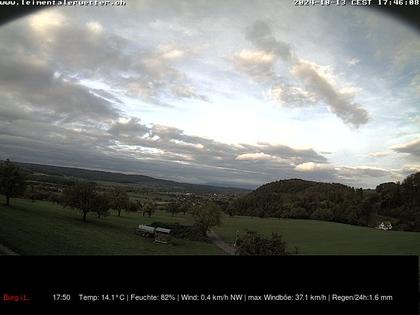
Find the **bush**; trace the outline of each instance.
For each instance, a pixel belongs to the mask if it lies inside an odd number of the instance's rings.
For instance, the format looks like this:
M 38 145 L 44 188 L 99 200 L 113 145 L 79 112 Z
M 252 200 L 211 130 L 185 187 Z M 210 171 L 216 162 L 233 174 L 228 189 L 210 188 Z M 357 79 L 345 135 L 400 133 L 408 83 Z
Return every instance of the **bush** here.
M 236 244 L 236 255 L 253 256 L 257 255 L 268 256 L 287 255 L 286 246 L 286 242 L 283 241 L 281 236 L 276 233 L 272 233 L 271 238 L 267 238 L 260 234 L 254 231 L 247 230 L 245 235 L 237 239 Z

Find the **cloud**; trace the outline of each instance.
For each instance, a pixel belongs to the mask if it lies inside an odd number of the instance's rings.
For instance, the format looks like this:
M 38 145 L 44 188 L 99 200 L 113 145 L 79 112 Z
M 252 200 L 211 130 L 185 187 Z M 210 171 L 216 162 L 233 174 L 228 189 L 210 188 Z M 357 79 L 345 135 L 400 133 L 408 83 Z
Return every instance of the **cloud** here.
M 420 172 L 420 165 L 404 165 L 402 168 L 395 170 L 395 175 L 396 180 L 402 180 L 406 177 L 410 175 L 415 173 Z
M 322 164 L 311 162 L 305 162 L 307 163 L 303 163 L 296 166 L 295 169 L 296 170 L 300 172 L 310 172 L 319 171 L 330 170 L 334 168 L 331 165 L 327 164 Z
M 272 53 L 268 53 L 262 50 L 254 51 L 244 50 L 239 53 L 235 55 L 238 59 L 251 64 L 272 64 L 274 59 L 274 54 Z
M 65 16 L 59 12 L 55 10 L 45 10 L 33 15 L 29 19 L 29 24 L 32 30 L 43 35 L 47 35 L 52 29 L 59 28 L 67 24 L 67 20 Z
M 369 114 L 365 109 L 354 101 L 358 89 L 339 89 L 331 70 L 327 67 L 323 67 L 307 60 L 299 59 L 289 44 L 275 38 L 269 25 L 263 21 L 257 21 L 246 29 L 245 36 L 258 50 L 254 51 L 244 50 L 234 55 L 234 64 L 238 70 L 250 76 L 258 83 L 270 86 L 267 94 L 270 99 L 277 101 L 284 106 L 311 106 L 318 103 L 325 103 L 329 110 L 346 123 L 356 128 L 368 122 Z M 294 81 L 299 81 L 299 85 L 289 83 L 275 71 L 275 63 L 280 60 L 290 67 L 289 73 Z M 356 63 L 355 58 L 352 63 Z
M 296 106 L 297 107 L 312 105 L 314 105 L 318 99 L 315 93 L 311 93 L 299 86 L 284 84 L 286 83 L 279 83 L 272 86 L 269 90 L 267 94 L 268 98 L 276 101 L 284 106 L 292 107 Z
M 419 97 L 420 95 L 420 74 L 416 74 L 412 79 L 410 83 L 410 87 L 412 87 L 415 92 Z
M 357 183 L 357 179 L 363 178 L 365 180 L 371 178 L 377 178 L 391 176 L 392 172 L 388 170 L 382 168 L 367 166 L 350 166 L 342 165 L 324 164 L 309 162 L 296 165 L 295 170 L 301 173 L 310 174 L 317 174 L 319 175 L 324 174 L 325 177 L 327 174 L 332 178 L 333 178 L 337 181 L 344 182 L 352 185 L 356 184 L 360 185 L 362 183 Z
M 185 134 L 183 130 L 174 127 L 156 124 L 145 124 L 138 118 L 123 116 L 118 111 L 110 111 L 109 119 L 105 119 L 108 114 L 106 110 L 100 115 L 88 115 L 83 117 L 76 115 L 78 108 L 72 98 L 74 91 L 70 89 L 70 93 L 66 98 L 65 90 L 61 91 L 64 95 L 57 107 L 51 106 L 54 94 L 49 95 L 43 84 L 37 82 L 40 94 L 45 94 L 42 98 L 45 103 L 34 105 L 33 100 L 29 104 L 29 113 L 26 106 L 10 108 L 5 106 L 0 106 L 0 158 L 8 157 L 22 161 L 120 171 L 141 173 L 152 176 L 176 180 L 204 183 L 211 182 L 221 184 L 253 183 L 254 187 L 267 181 L 285 177 L 296 177 L 294 169 L 296 163 L 304 163 L 310 161 L 327 162 L 326 158 L 311 149 L 298 149 L 282 145 L 272 145 L 267 143 L 232 145 L 201 137 Z M 89 102 L 108 108 L 109 103 L 87 91 L 86 88 L 75 85 L 74 88 L 83 90 L 89 98 Z M 67 84 L 54 77 L 54 73 L 46 70 L 46 86 L 57 80 L 57 84 Z M 61 117 L 71 114 L 75 118 L 64 123 L 57 123 Z M 33 116 L 32 111 L 46 111 L 45 115 Z M 22 68 L 30 72 L 36 70 L 26 66 Z M 11 86 L 19 85 L 10 82 Z
M 388 156 L 392 153 L 388 151 L 378 151 L 380 152 L 375 152 L 369 153 L 369 156 L 377 158 L 380 158 Z
M 175 63 L 195 53 L 169 44 L 163 44 L 153 47 L 123 37 L 105 28 L 99 20 L 90 18 L 87 22 L 83 23 L 73 14 L 63 15 L 58 8 L 43 10 L 13 23 L 2 28 L 0 34 L 0 40 L 8 45 L 0 47 L 1 55 L 9 55 L 21 60 L 37 60 L 37 62 L 47 64 L 50 69 L 58 70 L 63 78 L 76 82 L 80 80 L 101 81 L 114 88 L 113 95 L 118 98 L 131 97 L 139 97 L 150 104 L 165 105 L 168 99 L 195 99 L 208 101 L 208 97 L 196 92 L 193 84 L 186 74 L 177 68 Z M 189 86 L 189 92 L 179 93 L 180 89 L 186 90 L 185 86 Z
M 202 101 L 209 102 L 209 98 L 207 96 L 200 94 L 198 94 L 193 86 L 185 85 L 175 85 L 177 86 L 173 86 L 171 90 L 173 94 L 179 97 L 180 98 L 193 98 L 198 99 Z
M 178 59 L 183 57 L 185 53 L 186 52 L 176 49 L 169 51 L 164 53 L 162 56 L 163 58 L 168 59 Z
M 234 54 L 233 58 L 234 66 L 239 72 L 244 73 L 253 78 L 255 81 L 265 83 L 263 82 L 271 81 L 275 77 L 274 66 L 274 54 L 266 52 L 261 50 L 255 51 L 246 50 L 242 50 L 240 53 Z
M 393 47 L 392 55 L 394 67 L 398 69 L 402 69 L 406 67 L 415 66 L 418 62 L 418 58 L 420 55 L 420 42 L 413 40 L 405 39 L 400 42 L 398 46 Z
M 246 153 L 238 155 L 235 159 L 235 160 L 242 161 L 254 161 L 265 160 L 269 160 L 273 159 L 273 156 L 260 152 L 258 153 Z
M 137 136 L 142 137 L 148 134 L 149 132 L 149 128 L 141 123 L 140 119 L 136 118 L 131 118 L 124 122 L 124 120 L 122 119 L 112 124 L 110 128 L 108 129 L 108 133 L 116 137 L 125 138 L 129 138 L 133 136 Z
M 262 110 L 255 117 L 255 124 L 247 119 L 247 111 L 258 106 L 248 88 L 226 65 L 226 54 L 235 68 L 261 87 L 268 98 L 284 106 L 305 108 L 319 106 L 328 109 L 347 124 L 357 127 L 363 125 L 368 117 L 365 106 L 357 104 L 359 91 L 348 87 L 339 71 L 344 70 L 365 84 L 370 60 L 359 37 L 353 36 L 348 40 L 367 56 L 362 73 L 352 73 L 351 64 L 358 64 L 354 58 L 337 69 L 302 59 L 325 60 L 356 55 L 346 50 L 339 38 L 341 29 L 330 30 L 329 36 L 309 38 L 307 30 L 328 27 L 342 18 L 341 14 L 328 21 L 320 21 L 318 15 L 309 16 L 305 13 L 296 13 L 303 19 L 295 19 L 289 6 L 269 2 L 256 6 L 255 17 L 281 18 L 280 27 L 273 29 L 262 20 L 248 27 L 251 5 L 232 2 L 214 3 L 180 1 L 164 2 L 143 1 L 130 4 L 130 10 L 114 8 L 116 10 L 72 8 L 64 11 L 58 8 L 44 10 L 0 28 L 0 158 L 129 172 L 196 183 L 241 184 L 254 186 L 273 180 L 296 177 L 325 181 L 337 181 L 359 185 L 376 183 L 385 170 L 364 167 L 342 165 L 326 158 L 327 152 L 318 152 L 315 147 L 334 151 L 331 159 L 342 159 L 343 153 L 335 143 L 344 135 L 340 129 L 330 138 L 318 137 L 318 123 L 305 117 L 289 130 L 289 117 L 281 117 L 281 129 L 269 124 L 276 119 L 274 112 Z M 271 130 L 270 139 L 282 140 L 283 134 L 276 135 L 274 129 L 290 131 L 289 145 L 262 143 L 233 144 L 196 135 L 185 130 L 200 130 L 200 135 L 217 134 L 193 123 L 184 129 L 172 127 L 193 118 L 197 113 L 222 118 L 222 124 L 214 123 L 221 139 L 238 137 L 225 134 L 237 127 L 255 130 L 255 139 L 264 139 L 263 130 Z M 349 149 L 366 159 L 364 139 Z M 209 95 L 223 106 L 201 103 L 210 100 Z M 294 147 L 295 140 L 308 149 Z M 232 110 L 233 127 L 228 130 Z M 413 79 L 410 87 L 417 88 L 417 81 Z M 379 74 L 371 77 L 376 78 L 386 72 L 377 69 Z M 223 112 L 224 101 L 230 108 Z M 155 118 L 168 125 L 157 124 Z M 282 17 L 272 13 L 282 11 Z M 364 96 L 370 93 L 367 87 Z
M 88 121 L 92 119 L 105 121 L 118 117 L 118 110 L 114 108 L 111 103 L 94 96 L 86 87 L 64 78 L 60 76 L 56 76 L 54 71 L 44 63 L 29 59 L 21 59 L 18 57 L 11 56 L 8 58 L 0 58 L 0 93 L 3 97 L 0 101 L 0 112 L 10 118 L 18 119 L 29 118 L 36 120 L 42 116 L 46 116 L 55 121 L 67 122 L 76 121 Z
M 263 50 L 275 55 L 277 57 L 282 59 L 286 61 L 291 61 L 293 57 L 293 52 L 289 44 L 285 42 L 276 39 L 272 33 L 270 26 L 265 22 L 260 20 L 257 21 L 251 26 L 246 30 L 245 37 L 248 40 L 252 43 L 257 47 Z
M 393 146 L 391 149 L 399 153 L 407 153 L 415 157 L 420 157 L 420 139 L 409 142 Z
M 93 33 L 99 33 L 103 32 L 104 28 L 99 22 L 95 21 L 91 21 L 87 23 L 86 24 L 86 25 L 89 31 Z
M 356 58 L 353 58 L 346 61 L 346 63 L 347 65 L 352 66 L 353 66 L 359 63 L 360 61 L 360 60 Z
M 302 81 L 303 85 L 310 93 L 314 93 L 321 100 L 328 105 L 329 110 L 335 114 L 346 123 L 352 125 L 356 128 L 368 122 L 369 118 L 367 111 L 358 104 L 354 102 L 354 93 L 342 92 L 338 91 L 332 80 L 321 71 L 319 66 L 310 62 L 301 60 L 292 67 L 291 74 Z
M 335 168 L 335 170 L 340 178 L 347 178 L 353 180 L 358 177 L 383 177 L 391 175 L 391 171 L 382 168 L 366 166 L 358 166 L 354 167 L 346 166 L 340 166 Z

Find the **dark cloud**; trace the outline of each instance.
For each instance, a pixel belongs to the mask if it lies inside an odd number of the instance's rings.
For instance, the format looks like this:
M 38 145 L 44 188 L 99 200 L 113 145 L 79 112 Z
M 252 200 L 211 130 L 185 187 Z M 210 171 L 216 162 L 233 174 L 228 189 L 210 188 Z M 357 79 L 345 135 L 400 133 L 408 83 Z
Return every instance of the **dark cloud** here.
M 270 27 L 266 22 L 260 20 L 257 21 L 251 26 L 246 30 L 245 37 L 258 48 L 274 54 L 278 57 L 286 61 L 291 61 L 293 56 L 293 52 L 289 44 L 275 38 Z
M 403 144 L 397 145 L 391 148 L 395 151 L 399 153 L 405 153 L 409 154 L 413 157 L 420 157 L 420 139 Z
M 96 97 L 85 87 L 56 75 L 53 70 L 41 62 L 35 60 L 19 59 L 10 56 L 1 58 L 0 63 L 0 92 L 2 96 L 0 100 L 0 113 L 11 119 L 31 118 L 35 120 L 44 118 L 39 116 L 47 116 L 57 121 L 85 121 L 90 119 L 103 120 L 115 118 L 118 116 L 118 111 L 112 107 L 110 103 L 102 99 Z
M 149 130 L 145 125 L 141 124 L 140 119 L 135 118 L 131 118 L 128 122 L 124 123 L 118 122 L 114 123 L 108 130 L 108 133 L 115 137 L 126 138 L 130 139 L 133 137 L 141 137 L 147 134 L 148 134 Z

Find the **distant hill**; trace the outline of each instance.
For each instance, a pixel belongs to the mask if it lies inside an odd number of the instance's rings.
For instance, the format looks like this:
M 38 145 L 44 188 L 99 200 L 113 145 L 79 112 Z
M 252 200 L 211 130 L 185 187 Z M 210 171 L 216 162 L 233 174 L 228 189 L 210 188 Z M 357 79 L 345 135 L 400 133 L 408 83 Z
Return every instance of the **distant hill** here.
M 377 186 L 376 190 L 363 190 L 336 183 L 323 183 L 296 179 L 282 180 L 266 184 L 247 194 L 233 201 L 228 207 L 227 212 L 232 215 L 247 215 L 251 216 L 308 219 L 313 219 L 338 222 L 356 225 L 367 225 L 372 224 L 371 217 L 389 217 L 395 224 L 394 229 L 420 231 L 420 172 L 409 176 L 401 183 L 385 183 Z
M 248 190 L 237 188 L 206 185 L 191 184 L 159 179 L 147 176 L 118 173 L 77 168 L 46 165 L 26 163 L 12 162 L 27 172 L 29 180 L 46 181 L 61 184 L 67 184 L 77 179 L 81 179 L 94 182 L 102 181 L 115 183 L 139 185 L 145 188 L 151 188 L 163 190 L 188 192 L 197 193 L 232 193 L 236 194 L 249 192 Z

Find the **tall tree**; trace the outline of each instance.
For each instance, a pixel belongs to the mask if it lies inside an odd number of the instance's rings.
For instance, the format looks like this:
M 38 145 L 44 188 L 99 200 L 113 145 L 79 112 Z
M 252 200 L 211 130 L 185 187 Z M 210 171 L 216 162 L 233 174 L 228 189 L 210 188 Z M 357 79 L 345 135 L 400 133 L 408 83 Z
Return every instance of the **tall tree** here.
M 77 209 L 82 213 L 83 222 L 86 222 L 87 213 L 91 212 L 95 212 L 102 211 L 101 207 L 102 209 L 103 204 L 98 204 L 98 198 L 100 198 L 95 190 L 95 186 L 89 183 L 83 182 L 78 182 L 73 185 L 66 188 L 63 192 L 63 202 L 65 207 L 69 207 Z
M 12 163 L 8 158 L 7 160 L 0 165 L 0 193 L 4 194 L 6 199 L 6 205 L 9 206 L 10 204 L 10 198 L 15 197 L 21 196 L 24 192 L 26 187 L 25 181 L 25 177 L 19 168 Z

